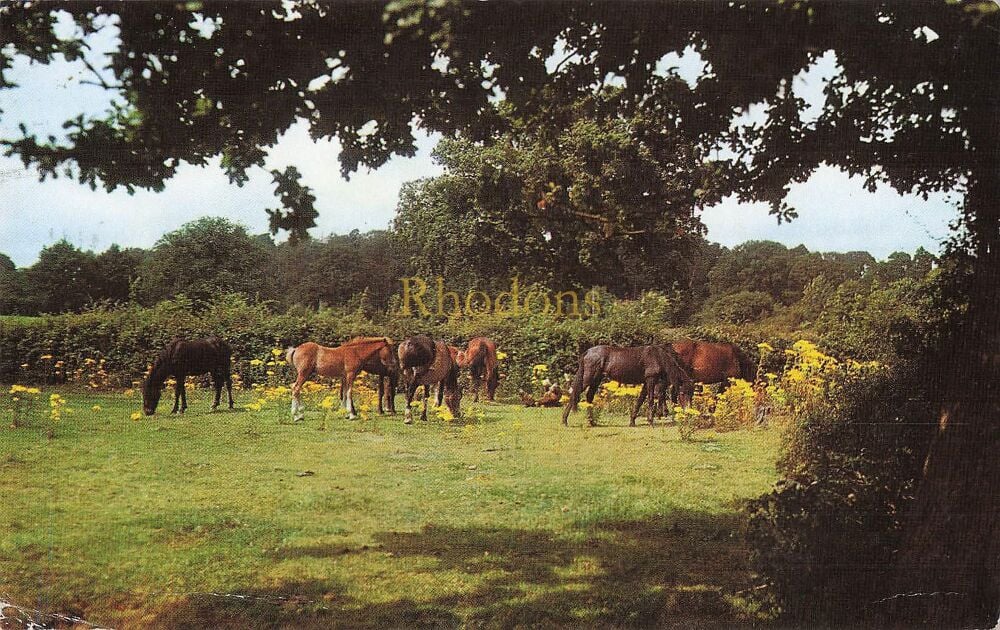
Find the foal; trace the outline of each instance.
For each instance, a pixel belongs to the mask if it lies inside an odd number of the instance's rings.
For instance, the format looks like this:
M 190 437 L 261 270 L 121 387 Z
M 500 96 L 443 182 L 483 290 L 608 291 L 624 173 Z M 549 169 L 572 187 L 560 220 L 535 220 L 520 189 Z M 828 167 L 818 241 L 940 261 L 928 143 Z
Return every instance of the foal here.
M 367 362 L 376 355 L 381 356 L 387 348 L 391 352 L 392 340 L 385 337 L 356 337 L 335 348 L 326 347 L 313 342 L 307 342 L 295 347 L 287 348 L 285 356 L 287 362 L 297 370 L 297 377 L 292 389 L 292 398 L 291 409 L 293 422 L 304 419 L 304 410 L 300 400 L 300 393 L 304 383 L 313 373 L 330 378 L 341 377 L 340 397 L 342 406 L 347 408 L 349 420 L 356 417 L 355 410 L 351 394 L 354 381 Z
M 475 337 L 469 341 L 466 349 L 458 353 L 457 358 L 458 366 L 462 368 L 470 368 L 475 402 L 479 402 L 479 391 L 484 380 L 487 400 L 494 401 L 495 395 L 499 380 L 496 344 L 490 339 L 486 337 Z
M 149 375 L 143 385 L 143 411 L 148 416 L 153 415 L 160 399 L 163 384 L 168 377 L 173 376 L 175 380 L 175 400 L 172 413 L 183 413 L 187 407 L 186 401 L 185 378 L 189 375 L 211 374 L 215 391 L 213 411 L 219 406 L 223 383 L 227 388 L 229 408 L 233 408 L 231 369 L 231 349 L 228 343 L 218 336 L 204 339 L 188 340 L 174 339 L 167 345 L 154 362 Z

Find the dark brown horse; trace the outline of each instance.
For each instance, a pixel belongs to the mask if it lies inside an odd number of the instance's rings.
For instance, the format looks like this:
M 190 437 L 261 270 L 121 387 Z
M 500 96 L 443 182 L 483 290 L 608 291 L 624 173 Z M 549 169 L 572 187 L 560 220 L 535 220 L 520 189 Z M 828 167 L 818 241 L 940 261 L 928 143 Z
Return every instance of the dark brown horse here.
M 498 365 L 496 345 L 492 340 L 486 337 L 476 337 L 470 340 L 465 350 L 458 352 L 457 361 L 460 368 L 470 368 L 475 402 L 479 402 L 479 390 L 485 381 L 486 396 L 489 401 L 494 401 L 497 387 L 499 382 Z
M 188 375 L 196 376 L 207 373 L 211 374 L 215 391 L 213 411 L 219 406 L 223 383 L 227 388 L 229 408 L 233 408 L 231 369 L 231 348 L 227 342 L 217 337 L 203 339 L 189 340 L 174 339 L 167 345 L 154 362 L 149 375 L 143 385 L 143 411 L 148 417 L 154 414 L 161 396 L 162 387 L 167 378 L 172 376 L 175 380 L 175 400 L 172 413 L 183 413 L 187 407 L 186 401 L 185 380 Z
M 461 415 L 459 408 L 461 393 L 458 381 L 458 365 L 456 361 L 458 350 L 440 341 L 436 341 L 425 335 L 419 335 L 407 339 L 400 343 L 398 349 L 399 366 L 407 382 L 406 393 L 406 408 L 404 414 L 404 423 L 412 424 L 411 402 L 419 385 L 425 386 L 421 419 L 427 421 L 427 402 L 430 396 L 430 385 L 437 385 L 437 405 L 441 406 L 443 397 L 454 417 Z
M 738 378 L 753 382 L 756 375 L 755 367 L 746 354 L 735 344 L 706 342 L 689 340 L 681 340 L 670 344 L 677 356 L 681 365 L 694 381 L 706 384 L 723 383 L 723 389 L 731 378 Z
M 394 344 L 383 348 L 368 358 L 361 366 L 362 371 L 378 376 L 378 413 L 383 414 L 387 408 L 390 414 L 396 414 L 395 399 L 399 377 L 399 366 L 397 356 L 397 349 Z
M 669 387 L 675 387 L 680 391 L 681 404 L 687 406 L 693 393 L 693 383 L 686 372 L 680 366 L 676 356 L 671 349 L 665 346 L 654 346 L 624 347 L 605 345 L 598 345 L 587 350 L 580 358 L 579 367 L 569 392 L 569 400 L 563 411 L 562 422 L 566 426 L 569 413 L 576 410 L 582 392 L 587 389 L 587 402 L 592 403 L 597 391 L 605 377 L 623 384 L 643 385 L 630 418 L 630 425 L 635 427 L 635 419 L 645 399 L 649 398 L 648 422 L 652 426 L 655 407 L 655 396 L 658 391 L 665 391 Z M 592 408 L 588 408 L 588 421 L 594 426 Z
M 313 373 L 330 378 L 341 377 L 340 399 L 342 407 L 347 408 L 349 420 L 356 417 L 351 393 L 354 381 L 366 363 L 374 356 L 381 356 L 386 349 L 391 352 L 392 340 L 384 337 L 356 337 L 335 348 L 325 347 L 313 342 L 307 342 L 295 347 L 289 347 L 286 351 L 286 361 L 296 369 L 297 373 L 296 381 L 292 387 L 291 420 L 296 421 L 304 419 L 304 411 L 300 399 L 300 394 L 303 384 Z

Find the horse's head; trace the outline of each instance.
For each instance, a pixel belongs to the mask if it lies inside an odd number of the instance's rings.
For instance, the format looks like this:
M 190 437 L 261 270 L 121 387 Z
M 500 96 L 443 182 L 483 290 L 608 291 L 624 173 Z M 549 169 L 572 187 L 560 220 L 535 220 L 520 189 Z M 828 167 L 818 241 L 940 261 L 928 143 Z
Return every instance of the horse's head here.
M 148 378 L 144 384 L 142 393 L 143 395 L 143 411 L 148 417 L 154 414 L 161 396 L 162 388 L 160 385 L 154 383 L 152 379 Z

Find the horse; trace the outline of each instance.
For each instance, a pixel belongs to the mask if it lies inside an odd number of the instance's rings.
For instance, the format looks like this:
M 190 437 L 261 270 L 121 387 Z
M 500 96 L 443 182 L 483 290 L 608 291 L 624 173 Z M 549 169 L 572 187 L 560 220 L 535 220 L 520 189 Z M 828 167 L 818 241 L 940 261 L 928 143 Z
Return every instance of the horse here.
M 399 368 L 395 346 L 391 345 L 381 349 L 376 353 L 371 355 L 361 366 L 362 371 L 378 376 L 378 413 L 383 414 L 387 408 L 390 414 L 396 414 L 395 399 L 399 376 Z
M 143 411 L 148 416 L 152 416 L 157 408 L 164 382 L 172 375 L 175 379 L 175 402 L 171 413 L 183 413 L 187 407 L 186 401 L 185 380 L 188 375 L 211 374 L 215 391 L 213 411 L 219 406 L 223 383 L 227 388 L 229 408 L 233 408 L 231 369 L 231 348 L 226 341 L 218 337 L 201 339 L 187 340 L 175 338 L 163 349 L 153 364 L 149 375 L 143 385 Z
M 485 377 L 485 385 L 487 400 L 495 401 L 495 392 L 498 386 L 499 380 L 497 355 L 495 342 L 486 337 L 475 337 L 469 341 L 466 349 L 458 353 L 457 360 L 459 368 L 470 368 L 475 402 L 479 402 L 479 392 Z
M 566 426 L 569 413 L 576 410 L 582 391 L 587 390 L 587 402 L 591 404 L 602 380 L 606 377 L 623 384 L 643 384 L 630 418 L 630 426 L 635 426 L 635 419 L 645 399 L 649 397 L 648 423 L 653 426 L 656 391 L 665 391 L 667 387 L 676 387 L 680 393 L 682 406 L 688 406 L 693 395 L 693 381 L 680 365 L 674 352 L 669 347 L 653 345 L 634 347 L 623 347 L 607 345 L 599 345 L 590 348 L 581 355 L 577 372 L 569 392 L 569 400 L 563 410 L 562 421 Z M 592 407 L 588 412 L 588 422 L 594 426 Z
M 407 380 L 406 395 L 406 409 L 404 415 L 404 423 L 409 424 L 413 423 L 411 404 L 417 388 L 421 385 L 425 387 L 421 419 L 427 421 L 427 402 L 430 395 L 430 385 L 437 385 L 437 405 L 440 406 L 445 393 L 448 407 L 454 416 L 458 417 L 461 392 L 458 381 L 459 371 L 457 361 L 458 349 L 450 346 L 441 341 L 436 341 L 425 335 L 419 335 L 407 339 L 400 343 L 397 350 L 400 368 Z
M 717 343 L 687 340 L 680 340 L 669 344 L 677 356 L 681 365 L 694 381 L 706 384 L 722 383 L 723 390 L 728 384 L 729 379 L 738 378 L 753 382 L 756 376 L 756 368 L 745 353 L 737 345 L 729 343 Z
M 292 387 L 292 398 L 291 409 L 293 422 L 304 419 L 304 410 L 300 400 L 300 392 L 305 381 L 314 373 L 324 377 L 341 377 L 340 399 L 342 407 L 347 407 L 349 420 L 355 418 L 356 414 L 351 393 L 354 381 L 366 363 L 374 356 L 382 356 L 383 351 L 388 348 L 391 353 L 392 340 L 385 337 L 356 337 L 335 348 L 326 347 L 314 342 L 307 342 L 295 347 L 288 347 L 285 354 L 286 362 L 297 370 L 297 378 Z

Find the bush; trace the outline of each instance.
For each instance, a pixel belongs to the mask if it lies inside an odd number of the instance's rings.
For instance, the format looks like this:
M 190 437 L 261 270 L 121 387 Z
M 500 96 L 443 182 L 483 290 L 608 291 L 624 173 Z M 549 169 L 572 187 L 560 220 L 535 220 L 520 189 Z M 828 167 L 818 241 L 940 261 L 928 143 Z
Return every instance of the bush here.
M 784 478 L 773 491 L 748 504 L 749 522 L 747 532 L 753 569 L 764 578 L 768 595 L 781 610 L 784 622 L 842 626 L 860 623 L 870 615 L 878 598 L 901 533 L 901 517 L 909 503 L 934 423 L 923 380 L 915 369 L 860 374 L 844 371 L 834 376 L 823 402 L 798 406 L 779 467 Z

